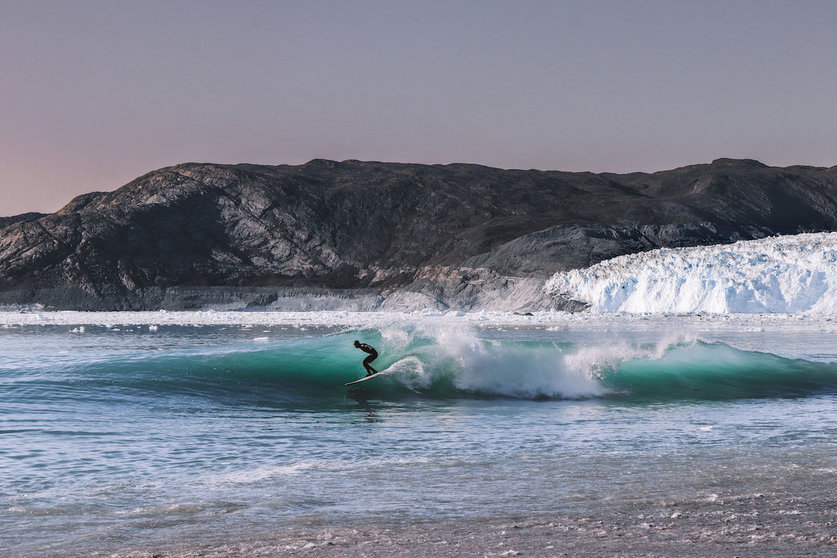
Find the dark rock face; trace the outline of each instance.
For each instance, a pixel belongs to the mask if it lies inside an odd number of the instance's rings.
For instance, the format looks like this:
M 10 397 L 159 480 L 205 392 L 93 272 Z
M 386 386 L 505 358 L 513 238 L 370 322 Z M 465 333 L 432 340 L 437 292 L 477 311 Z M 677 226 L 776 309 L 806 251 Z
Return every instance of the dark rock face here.
M 0 230 L 6 227 L 15 223 L 22 222 L 31 221 L 36 220 L 45 216 L 45 214 L 33 212 L 26 213 L 9 217 L 0 217 Z
M 394 291 L 421 293 L 441 306 L 474 307 L 480 303 L 476 290 L 511 288 L 521 279 L 544 279 L 556 271 L 582 267 L 618 255 L 667 246 L 690 246 L 817 230 L 837 230 L 837 168 L 767 167 L 756 161 L 724 160 L 657 173 L 628 175 L 502 170 L 472 165 L 422 165 L 316 160 L 300 166 L 185 164 L 154 171 L 114 191 L 79 196 L 53 215 L 30 214 L 0 219 L 0 304 L 42 303 L 62 308 L 119 309 L 198 307 L 207 302 L 263 306 L 296 292 L 363 293 L 372 307 Z

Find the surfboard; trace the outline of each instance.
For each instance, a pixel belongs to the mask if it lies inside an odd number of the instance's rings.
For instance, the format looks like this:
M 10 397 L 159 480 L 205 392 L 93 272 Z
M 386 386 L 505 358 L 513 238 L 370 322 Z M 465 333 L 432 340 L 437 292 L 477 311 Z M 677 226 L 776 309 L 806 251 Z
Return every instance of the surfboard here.
M 349 382 L 344 384 L 346 386 L 354 385 L 371 379 L 379 375 L 380 373 L 381 372 L 374 374 L 373 374 L 354 381 Z
M 407 356 L 391 364 L 385 368 L 381 369 L 376 373 L 370 376 L 366 376 L 359 379 L 343 384 L 346 386 L 350 386 L 358 384 L 379 376 L 387 376 L 400 377 L 404 372 L 408 376 L 420 368 L 421 363 L 416 356 Z M 409 390 L 414 388 L 405 385 Z

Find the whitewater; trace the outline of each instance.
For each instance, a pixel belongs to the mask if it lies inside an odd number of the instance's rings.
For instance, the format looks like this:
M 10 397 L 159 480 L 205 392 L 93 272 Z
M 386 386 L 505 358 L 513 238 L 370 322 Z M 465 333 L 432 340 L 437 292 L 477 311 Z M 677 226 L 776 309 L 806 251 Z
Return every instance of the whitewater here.
M 586 312 L 445 311 L 429 307 L 397 312 L 299 312 L 206 310 L 198 312 L 51 312 L 39 307 L 0 311 L 0 554 L 11 556 L 367 556 L 740 555 L 833 555 L 837 517 L 837 322 L 833 318 L 834 234 L 810 234 L 710 247 L 658 251 L 616 258 L 587 269 L 554 275 L 542 289 L 543 296 L 558 293 L 590 304 Z M 355 339 L 371 344 L 381 353 L 374 365 L 388 374 L 346 389 L 344 383 L 364 375 Z

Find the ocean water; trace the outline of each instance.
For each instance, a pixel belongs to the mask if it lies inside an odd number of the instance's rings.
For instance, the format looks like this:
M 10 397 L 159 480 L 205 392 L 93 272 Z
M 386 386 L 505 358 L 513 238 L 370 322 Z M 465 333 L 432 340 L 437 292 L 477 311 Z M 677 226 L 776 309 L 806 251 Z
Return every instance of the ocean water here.
M 324 529 L 374 525 L 381 528 L 549 517 L 643 518 L 647 513 L 711 515 L 713 503 L 773 498 L 775 517 L 826 522 L 836 518 L 828 487 L 837 486 L 837 334 L 828 321 L 748 321 L 746 325 L 694 318 L 609 318 L 470 319 L 460 316 L 394 316 L 358 326 L 364 320 L 269 318 L 233 313 L 205 325 L 183 316 L 160 321 L 112 314 L 107 320 L 41 317 L 19 321 L 7 317 L 0 331 L 0 554 L 12 556 L 63 556 L 180 549 L 272 535 L 287 529 Z M 386 374 L 349 389 L 343 383 L 362 377 L 362 353 L 351 346 L 355 338 L 377 347 L 381 355 L 374 365 Z

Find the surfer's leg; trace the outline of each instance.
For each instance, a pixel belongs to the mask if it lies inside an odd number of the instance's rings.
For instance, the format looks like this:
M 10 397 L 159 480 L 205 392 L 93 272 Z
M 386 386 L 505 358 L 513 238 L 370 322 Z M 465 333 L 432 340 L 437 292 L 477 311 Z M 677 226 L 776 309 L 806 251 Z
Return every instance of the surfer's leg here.
M 370 355 L 363 361 L 363 365 L 367 372 L 367 376 L 378 372 L 375 370 L 370 364 L 370 362 L 374 360 L 376 357 L 376 355 Z

